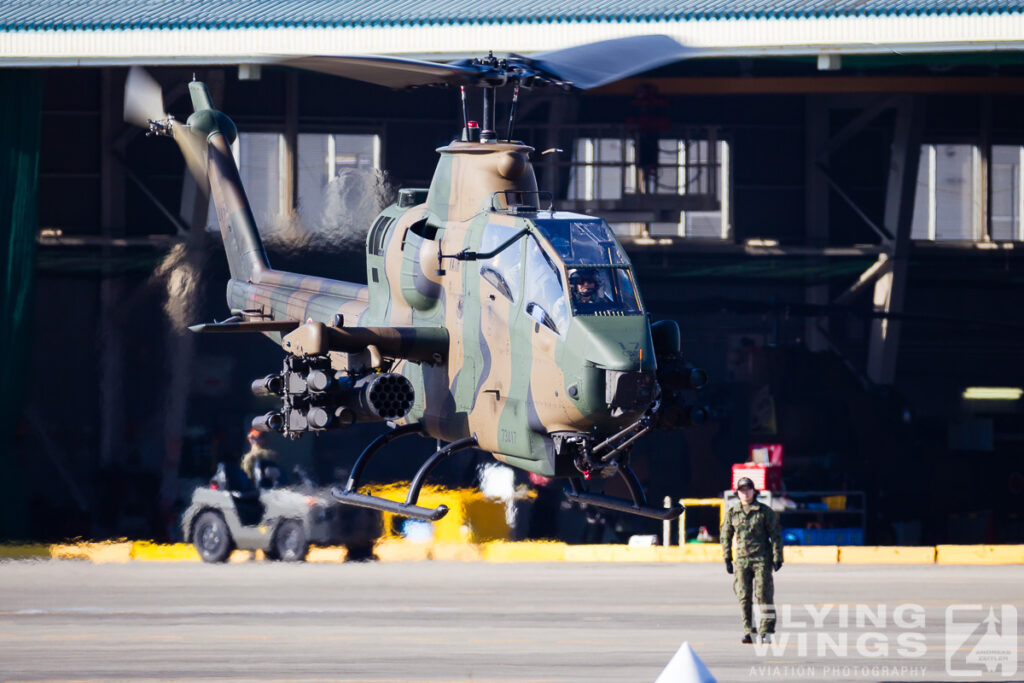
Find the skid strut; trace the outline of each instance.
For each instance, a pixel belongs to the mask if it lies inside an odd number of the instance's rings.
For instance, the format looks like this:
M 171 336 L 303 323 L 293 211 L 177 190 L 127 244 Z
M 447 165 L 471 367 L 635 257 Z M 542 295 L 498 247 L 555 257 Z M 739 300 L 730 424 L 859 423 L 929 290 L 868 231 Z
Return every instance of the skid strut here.
M 345 504 L 373 509 L 427 521 L 437 521 L 446 515 L 449 508 L 443 504 L 433 509 L 416 505 L 421 490 L 427 476 L 440 462 L 457 451 L 476 446 L 477 442 L 476 437 L 468 437 L 448 444 L 431 455 L 417 471 L 411 483 L 404 503 L 366 494 L 358 493 L 359 481 L 368 462 L 384 445 L 398 438 L 411 434 L 423 434 L 418 425 L 405 425 L 379 437 L 369 444 L 354 464 L 349 478 L 344 488 L 334 486 L 331 491 L 333 497 Z
M 658 508 L 648 505 L 644 492 L 634 471 L 627 465 L 621 465 L 618 471 L 629 491 L 632 501 L 587 491 L 585 484 L 580 477 L 572 477 L 569 482 L 570 488 L 565 491 L 566 497 L 571 501 L 584 505 L 626 513 L 664 521 L 677 519 L 684 510 L 683 506 L 677 505 L 667 508 Z

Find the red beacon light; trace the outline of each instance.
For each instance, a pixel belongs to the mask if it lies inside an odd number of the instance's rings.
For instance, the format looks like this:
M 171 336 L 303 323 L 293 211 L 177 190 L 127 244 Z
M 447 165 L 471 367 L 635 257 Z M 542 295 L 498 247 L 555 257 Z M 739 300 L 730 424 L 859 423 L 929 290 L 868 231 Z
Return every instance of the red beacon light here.
M 467 142 L 479 142 L 481 131 L 478 122 L 473 120 L 467 120 L 462 139 Z

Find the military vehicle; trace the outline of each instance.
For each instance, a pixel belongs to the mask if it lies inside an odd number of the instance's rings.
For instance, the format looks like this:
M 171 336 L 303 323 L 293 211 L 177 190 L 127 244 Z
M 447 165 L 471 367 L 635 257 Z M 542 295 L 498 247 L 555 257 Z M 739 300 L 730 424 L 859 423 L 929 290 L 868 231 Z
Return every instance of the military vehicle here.
M 448 509 L 416 506 L 423 480 L 440 461 L 465 448 L 482 449 L 506 464 L 544 476 L 567 478 L 567 497 L 581 504 L 659 519 L 677 518 L 682 507 L 651 507 L 628 460 L 633 443 L 654 428 L 679 428 L 705 419 L 705 410 L 687 401 L 708 379 L 681 358 L 679 327 L 672 321 L 650 322 L 630 262 L 607 224 L 600 218 L 554 210 L 550 196 L 539 190 L 530 158 L 534 149 L 512 137 L 520 90 L 545 87 L 586 90 L 685 57 L 687 50 L 666 36 L 643 36 L 601 42 L 527 57 L 515 55 L 445 63 L 376 56 L 288 58 L 281 63 L 399 88 L 428 85 L 459 86 L 463 107 L 462 135 L 436 151 L 441 156 L 429 188 L 407 188 L 373 221 L 366 238 L 367 285 L 278 271 L 270 267 L 230 149 L 237 127 L 215 107 L 203 82 L 189 83 L 194 112 L 183 125 L 166 114 L 154 88 L 136 74 L 126 93 L 126 117 L 149 127 L 151 134 L 174 136 L 201 183 L 209 183 L 230 268 L 227 296 L 231 319 L 192 327 L 197 332 L 260 332 L 272 338 L 286 352 L 281 370 L 253 382 L 253 392 L 281 398 L 280 408 L 254 420 L 255 427 L 293 438 L 375 420 L 393 428 L 369 444 L 353 465 L 348 483 L 332 492 L 343 503 L 437 521 Z M 389 442 L 413 433 L 445 442 L 414 474 L 404 503 L 363 494 L 358 489 L 368 461 Z M 499 139 L 496 122 L 496 89 L 505 85 L 514 88 L 505 136 Z M 620 476 L 631 495 L 628 500 L 588 490 L 590 480 Z M 468 119 L 465 107 L 465 86 L 483 87 L 482 125 Z
M 256 485 L 236 464 L 220 463 L 208 486 L 195 489 L 191 503 L 182 516 L 181 525 L 184 537 L 192 542 L 204 561 L 214 563 L 225 562 L 234 549 L 254 551 L 261 549 L 268 560 L 303 561 L 311 545 L 346 547 L 349 560 L 372 559 L 374 545 L 383 532 L 382 517 L 377 511 L 343 505 L 334 499 L 327 489 L 315 487 L 307 478 L 292 486 L 279 486 L 280 474 L 266 474 L 263 466 L 257 466 Z

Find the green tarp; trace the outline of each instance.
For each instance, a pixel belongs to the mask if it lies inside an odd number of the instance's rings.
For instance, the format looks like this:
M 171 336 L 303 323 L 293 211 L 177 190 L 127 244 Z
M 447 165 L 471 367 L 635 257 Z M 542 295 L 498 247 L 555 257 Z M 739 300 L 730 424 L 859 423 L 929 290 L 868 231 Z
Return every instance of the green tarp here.
M 35 242 L 38 229 L 37 198 L 42 96 L 42 73 L 34 70 L 1 70 L 0 75 L 0 239 L 0 353 L 0 492 L 0 539 L 24 538 L 26 513 L 21 474 L 12 454 L 13 434 L 23 406 L 27 349 L 30 345 L 30 331 L 35 262 Z

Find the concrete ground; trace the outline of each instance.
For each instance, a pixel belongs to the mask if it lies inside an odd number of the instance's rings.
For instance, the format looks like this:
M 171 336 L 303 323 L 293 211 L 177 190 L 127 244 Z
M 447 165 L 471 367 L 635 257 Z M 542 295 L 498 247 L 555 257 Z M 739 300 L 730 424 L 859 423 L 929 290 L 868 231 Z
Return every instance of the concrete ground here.
M 254 563 L 213 566 L 191 563 L 100 565 L 70 561 L 0 563 L 0 680 L 111 681 L 286 681 L 312 682 L 483 681 L 653 681 L 686 640 L 720 681 L 965 680 L 955 672 L 982 672 L 969 680 L 1024 680 L 1020 628 L 1009 635 L 1009 625 L 1024 614 L 1024 570 L 1020 567 L 786 565 L 776 577 L 776 598 L 782 614 L 777 655 L 740 644 L 739 612 L 725 570 L 717 564 L 503 564 L 423 562 L 416 563 L 301 565 Z M 962 603 L 985 606 L 951 613 L 965 633 L 954 638 L 947 671 L 946 607 Z M 975 661 L 982 649 L 1000 661 L 991 673 Z M 1004 624 L 983 626 L 990 604 Z

